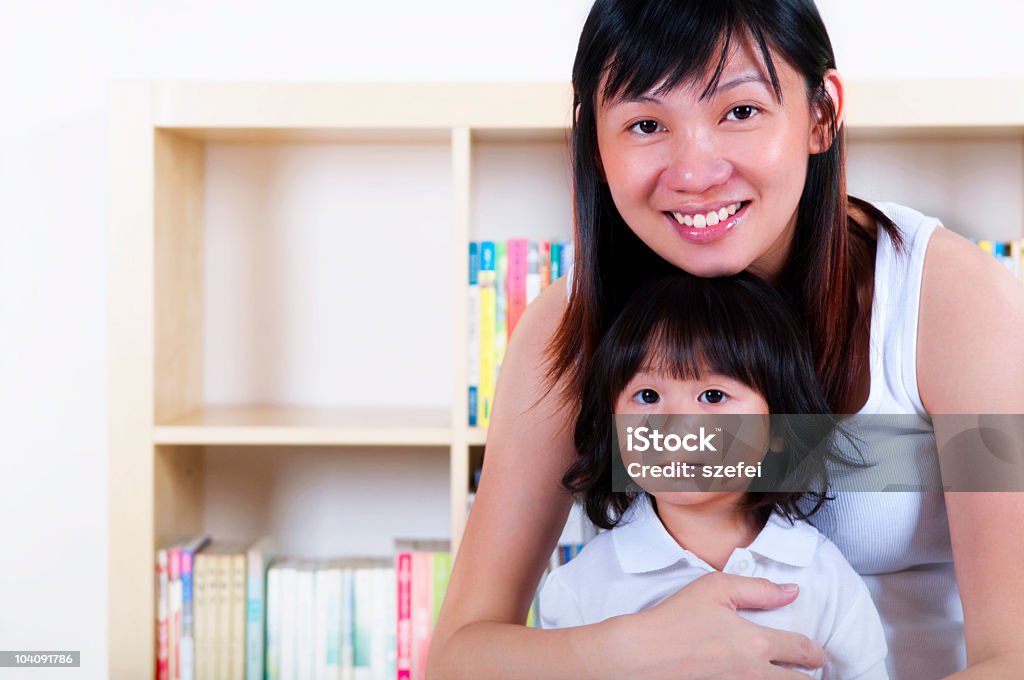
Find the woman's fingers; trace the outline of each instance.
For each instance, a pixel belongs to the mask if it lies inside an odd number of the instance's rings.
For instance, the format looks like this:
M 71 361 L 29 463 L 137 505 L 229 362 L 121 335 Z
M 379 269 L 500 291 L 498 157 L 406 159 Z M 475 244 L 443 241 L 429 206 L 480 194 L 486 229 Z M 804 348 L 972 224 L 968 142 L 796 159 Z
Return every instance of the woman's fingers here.
M 792 603 L 799 595 L 799 588 L 794 584 L 777 584 L 764 578 L 754 578 L 716 572 L 700 578 L 690 586 L 696 589 L 709 591 L 713 600 L 734 610 L 747 609 L 775 609 Z M 753 628 L 743 645 L 758 657 L 778 664 L 791 665 L 812 669 L 822 666 L 826 659 L 823 648 L 802 634 L 751 624 Z
M 760 632 L 767 637 L 768 658 L 772 663 L 814 669 L 821 667 L 825 662 L 826 658 L 823 648 L 802 634 L 769 628 L 760 627 Z
M 699 589 L 709 589 L 715 600 L 734 609 L 775 609 L 786 605 L 795 600 L 799 593 L 798 587 L 794 584 L 777 584 L 764 578 L 755 578 L 717 572 L 713 572 L 696 580 L 693 585 Z

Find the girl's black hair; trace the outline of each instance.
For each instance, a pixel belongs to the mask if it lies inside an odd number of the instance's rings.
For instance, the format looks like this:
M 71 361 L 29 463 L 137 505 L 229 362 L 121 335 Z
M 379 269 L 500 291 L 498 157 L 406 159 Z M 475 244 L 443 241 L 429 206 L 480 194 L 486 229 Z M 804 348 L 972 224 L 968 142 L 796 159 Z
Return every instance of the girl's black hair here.
M 568 308 L 549 345 L 548 385 L 562 384 L 561 396 L 572 404 L 581 396 L 583 378 L 602 336 L 618 314 L 637 281 L 676 269 L 635 236 L 618 212 L 600 172 L 595 111 L 604 100 L 645 94 L 657 87 L 660 93 L 690 82 L 703 85 L 703 97 L 714 91 L 731 51 L 739 41 L 749 41 L 762 58 L 777 100 L 783 100 L 774 54 L 789 63 L 804 77 L 809 106 L 823 121 L 819 128 L 825 151 L 810 156 L 790 257 L 779 282 L 810 329 L 814 365 L 829 403 L 835 411 L 852 410 L 856 382 L 868 367 L 868 340 L 865 332 L 873 294 L 874 223 L 886 230 L 898 249 L 902 241 L 894 223 L 872 204 L 847 195 L 845 180 L 845 132 L 837 120 L 835 105 L 824 86 L 825 72 L 837 66 L 828 34 L 812 0 L 596 0 L 582 30 L 572 74 L 576 112 L 572 132 L 575 227 L 575 256 L 572 294 Z
M 827 444 L 834 424 L 828 416 L 794 421 L 793 414 L 830 414 L 828 404 L 816 375 L 806 331 L 781 293 L 747 272 L 723 278 L 702 278 L 677 271 L 649 282 L 635 292 L 598 347 L 585 378 L 581 411 L 573 432 L 579 457 L 562 478 L 563 488 L 581 497 L 591 522 L 605 529 L 614 526 L 636 495 L 631 492 L 612 492 L 612 468 L 615 432 L 614 409 L 618 397 L 636 374 L 647 369 L 680 379 L 695 379 L 708 372 L 725 375 L 745 384 L 763 396 L 772 415 L 772 433 L 786 441 L 784 456 L 788 469 L 800 477 L 788 477 L 785 488 L 806 490 L 746 493 L 743 506 L 752 525 L 760 527 L 774 511 L 791 519 L 807 519 L 825 503 L 828 483 L 825 461 L 839 454 L 822 455 L 821 446 Z

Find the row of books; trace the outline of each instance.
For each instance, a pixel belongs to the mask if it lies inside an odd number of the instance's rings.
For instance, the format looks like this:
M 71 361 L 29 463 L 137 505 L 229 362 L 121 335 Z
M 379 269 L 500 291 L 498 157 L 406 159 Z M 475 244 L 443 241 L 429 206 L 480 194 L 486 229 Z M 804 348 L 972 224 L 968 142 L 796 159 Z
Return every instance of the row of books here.
M 1024 250 L 1024 238 L 1005 242 L 972 238 L 971 240 L 985 251 L 991 254 L 1004 264 L 1018 280 L 1024 282 L 1024 258 L 1022 254 Z
M 164 680 L 423 680 L 430 639 L 446 590 L 452 562 L 447 541 L 396 540 L 394 558 L 344 558 L 317 561 L 278 557 L 274 541 L 266 537 L 247 547 L 214 542 L 205 534 L 156 551 L 157 631 L 156 679 Z
M 519 238 L 506 241 L 483 241 L 469 243 L 469 355 L 468 422 L 470 426 L 488 427 L 495 384 L 509 339 L 525 308 L 543 289 L 568 272 L 573 259 L 573 244 L 569 241 L 549 240 L 537 241 Z

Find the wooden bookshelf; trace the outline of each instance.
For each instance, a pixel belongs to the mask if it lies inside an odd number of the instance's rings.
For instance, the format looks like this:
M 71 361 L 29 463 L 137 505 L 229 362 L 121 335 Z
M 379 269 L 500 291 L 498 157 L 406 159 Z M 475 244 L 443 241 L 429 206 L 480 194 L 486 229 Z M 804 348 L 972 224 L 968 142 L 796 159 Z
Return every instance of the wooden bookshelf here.
M 452 551 L 457 549 L 464 525 L 471 449 L 486 443 L 486 430 L 467 427 L 467 287 L 465 263 L 468 241 L 481 238 L 473 220 L 478 151 L 491 145 L 521 145 L 525 148 L 563 148 L 571 115 L 571 93 L 567 84 L 398 84 L 121 82 L 112 85 L 109 108 L 110 176 L 109 573 L 109 645 L 111 678 L 152 677 L 154 660 L 154 549 L 180 536 L 202 530 L 203 458 L 205 448 L 226 446 L 448 449 Z M 437 301 L 452 318 L 452 391 L 450 408 L 305 407 L 286 403 L 224 405 L 207 403 L 204 393 L 204 262 L 205 149 L 220 143 L 277 144 L 443 144 L 450 154 L 452 271 L 437 274 L 447 278 L 452 298 Z M 957 139 L 965 149 L 977 138 L 1024 145 L 1024 81 L 917 80 L 848 83 L 847 120 L 852 139 L 886 140 Z M 1013 188 L 1019 212 L 1024 190 L 1022 182 Z M 1018 154 L 1014 171 L 1019 173 L 1024 154 Z

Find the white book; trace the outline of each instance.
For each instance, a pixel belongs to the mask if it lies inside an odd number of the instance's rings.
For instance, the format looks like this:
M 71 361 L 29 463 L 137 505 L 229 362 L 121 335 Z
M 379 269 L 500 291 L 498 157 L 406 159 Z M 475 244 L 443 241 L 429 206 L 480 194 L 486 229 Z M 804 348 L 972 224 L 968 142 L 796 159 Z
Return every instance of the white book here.
M 343 572 L 341 568 L 334 566 L 325 570 L 324 584 L 325 588 L 323 599 L 326 603 L 326 643 L 325 680 L 341 680 L 341 655 L 342 603 L 342 588 Z
M 299 680 L 296 670 L 296 598 L 298 593 L 297 580 L 297 568 L 295 562 L 289 561 L 282 567 L 282 606 L 281 631 L 280 680 Z
M 321 566 L 314 571 L 314 590 L 313 611 L 314 615 L 313 630 L 313 677 L 317 680 L 326 680 L 328 664 L 328 644 L 329 606 L 328 596 L 330 588 L 328 584 L 329 572 L 325 567 Z
M 266 680 L 279 680 L 280 676 L 281 638 L 282 587 L 281 569 L 277 566 L 271 566 L 267 573 L 266 600 L 266 634 L 265 657 L 265 674 Z
M 353 583 L 354 617 L 353 615 L 354 680 L 373 680 L 370 655 L 372 650 L 371 637 L 371 628 L 373 600 L 371 569 L 364 567 L 355 568 Z
M 526 301 L 528 305 L 541 293 L 541 278 L 539 268 L 539 259 L 538 242 L 531 240 L 528 245 L 527 258 L 526 293 Z
M 355 572 L 352 567 L 342 569 L 341 592 L 340 602 L 341 606 L 340 662 L 341 680 L 354 680 L 354 614 Z
M 315 573 L 312 566 L 307 563 L 297 571 L 296 624 L 296 676 L 302 680 L 308 680 L 313 677 L 313 666 L 314 644 L 313 634 Z

